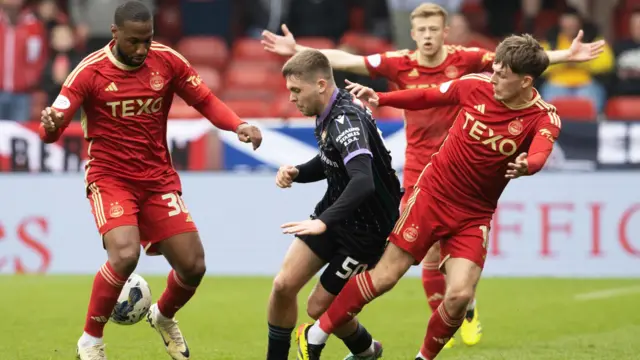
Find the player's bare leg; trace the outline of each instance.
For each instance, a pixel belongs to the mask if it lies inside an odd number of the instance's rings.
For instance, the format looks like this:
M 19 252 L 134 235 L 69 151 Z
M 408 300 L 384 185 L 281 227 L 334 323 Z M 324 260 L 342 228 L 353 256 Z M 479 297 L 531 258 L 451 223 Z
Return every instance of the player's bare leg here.
M 299 351 L 303 354 L 303 358 L 310 360 L 319 359 L 320 353 L 330 334 L 338 328 L 352 319 L 367 304 L 393 288 L 415 261 L 412 255 L 390 242 L 375 268 L 352 277 L 327 310 L 312 326 L 307 324 L 305 328 L 299 329 Z
M 175 360 L 184 360 L 189 359 L 190 355 L 189 347 L 174 318 L 176 312 L 181 308 L 192 298 L 206 271 L 203 245 L 197 232 L 187 232 L 175 235 L 158 243 L 158 251 L 164 255 L 172 269 L 167 278 L 167 286 L 157 303 L 151 306 L 147 316 L 147 321 L 161 336 L 168 354 Z
M 82 360 L 101 360 L 106 359 L 103 338 L 103 330 L 113 310 L 125 282 L 129 276 L 136 268 L 140 253 L 140 241 L 138 227 L 134 226 L 120 226 L 107 232 L 103 238 L 108 257 L 107 261 L 100 269 L 94 279 L 84 330 L 78 342 L 77 357 Z
M 417 358 L 422 359 L 431 360 L 435 358 L 449 339 L 454 335 L 464 320 L 469 302 L 474 298 L 475 292 L 475 288 L 480 278 L 482 270 L 480 266 L 469 260 L 462 258 L 451 258 L 445 261 L 445 268 L 447 276 L 447 288 L 445 293 L 445 297 L 442 303 L 432 315 L 429 321 L 425 338 L 419 354 Z
M 350 354 L 345 357 L 345 360 L 373 360 L 381 357 L 383 352 L 382 345 L 380 342 L 374 340 L 365 327 L 360 324 L 356 318 L 352 318 L 349 322 L 334 330 L 334 335 L 341 339 L 345 345 L 351 352 Z M 317 283 L 309 296 L 307 306 L 307 313 L 312 319 L 317 320 L 328 308 L 334 300 L 336 296 L 326 290 L 321 283 Z
M 291 334 L 296 324 L 298 311 L 297 302 L 297 296 L 299 292 L 325 264 L 302 240 L 295 238 L 287 251 L 280 272 L 275 276 L 268 306 L 268 344 L 267 360 L 286 360 L 289 354 Z

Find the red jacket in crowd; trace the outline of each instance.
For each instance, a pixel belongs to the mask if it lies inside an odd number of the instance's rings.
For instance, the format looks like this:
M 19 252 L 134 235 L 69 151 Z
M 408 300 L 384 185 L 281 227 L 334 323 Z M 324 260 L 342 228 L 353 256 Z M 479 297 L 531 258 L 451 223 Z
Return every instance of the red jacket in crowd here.
M 37 88 L 45 65 L 48 46 L 46 30 L 44 26 L 31 11 L 26 11 L 20 14 L 16 24 L 12 24 L 6 14 L 0 11 L 0 91 L 18 93 L 31 91 Z

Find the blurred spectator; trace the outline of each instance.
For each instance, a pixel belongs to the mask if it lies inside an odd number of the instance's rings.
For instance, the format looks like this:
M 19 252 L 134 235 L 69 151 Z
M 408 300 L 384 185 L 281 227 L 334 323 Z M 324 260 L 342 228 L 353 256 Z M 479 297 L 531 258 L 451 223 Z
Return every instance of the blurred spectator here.
M 615 93 L 618 95 L 640 95 L 640 9 L 633 12 L 630 18 L 630 38 L 618 41 L 614 46 L 616 58 L 616 80 Z
M 54 0 L 41 0 L 36 4 L 35 8 L 35 12 L 38 17 L 44 25 L 49 33 L 55 26 L 68 23 L 68 17 L 62 12 L 58 6 L 57 2 Z
M 247 29 L 246 36 L 259 39 L 263 30 L 267 30 L 273 33 L 279 33 L 281 24 L 286 22 L 286 19 L 292 0 L 244 0 L 242 9 L 247 25 Z
M 289 11 L 287 26 L 298 37 L 327 37 L 337 42 L 344 34 L 349 26 L 349 8 L 347 2 L 343 0 L 296 0 L 291 3 Z
M 181 22 L 183 26 L 183 35 L 188 36 L 218 36 L 224 38 L 229 42 L 231 40 L 232 10 L 235 1 L 227 0 L 180 0 L 180 4 Z
M 20 121 L 29 121 L 30 114 L 31 98 L 30 94 L 38 85 L 46 59 L 46 31 L 43 25 L 30 10 L 22 10 L 24 0 L 0 0 L 0 49 L 4 49 L 0 54 L 0 119 L 6 119 Z
M 471 30 L 467 19 L 465 15 L 461 13 L 456 13 L 451 16 L 449 20 L 449 31 L 446 38 L 446 43 L 450 44 L 461 45 L 467 47 L 476 47 L 489 50 L 493 50 L 496 48 L 497 44 L 489 38 Z
M 410 15 L 413 10 L 423 3 L 427 2 L 422 0 L 388 0 L 389 12 L 391 17 L 393 38 L 395 46 L 399 49 L 415 49 L 415 42 L 411 37 L 411 26 Z M 439 5 L 446 9 L 449 13 L 455 13 L 459 11 L 464 0 L 438 0 L 429 2 L 434 3 Z
M 95 51 L 105 46 L 112 39 L 111 28 L 110 28 L 114 21 L 113 16 L 117 7 L 121 4 L 127 2 L 127 0 L 68 0 L 69 12 L 73 22 L 77 27 L 78 35 L 81 41 L 86 41 L 86 49 L 89 53 Z M 155 0 L 140 0 L 153 12 Z
M 606 99 L 606 92 L 604 86 L 595 78 L 599 75 L 602 79 L 613 70 L 614 62 L 612 49 L 605 44 L 605 51 L 596 59 L 583 63 L 566 63 L 553 65 L 548 68 L 544 75 L 547 80 L 541 88 L 541 95 L 548 101 L 552 102 L 554 98 L 574 96 L 588 98 L 593 102 L 597 112 L 602 112 Z M 568 49 L 580 29 L 584 29 L 584 37 L 583 42 L 593 42 L 599 38 L 596 27 L 582 20 L 577 10 L 569 7 L 562 14 L 559 20 L 559 25 L 551 29 L 546 40 L 542 44 L 546 49 L 557 50 Z
M 521 5 L 520 1 L 514 0 L 483 0 L 482 5 L 486 11 L 487 21 L 487 28 L 490 36 L 500 38 L 508 36 L 516 32 L 516 17 L 520 9 Z
M 393 39 L 391 28 L 391 22 L 389 10 L 386 0 L 351 0 L 352 6 L 356 6 L 362 8 L 364 11 L 363 15 L 364 17 L 364 29 L 367 33 L 379 38 L 389 40 Z
M 58 25 L 51 30 L 50 37 L 51 48 L 49 60 L 44 70 L 40 89 L 47 93 L 48 104 L 52 104 L 59 92 L 62 85 L 69 74 L 80 62 L 83 57 L 75 51 L 75 40 L 73 30 L 69 25 Z

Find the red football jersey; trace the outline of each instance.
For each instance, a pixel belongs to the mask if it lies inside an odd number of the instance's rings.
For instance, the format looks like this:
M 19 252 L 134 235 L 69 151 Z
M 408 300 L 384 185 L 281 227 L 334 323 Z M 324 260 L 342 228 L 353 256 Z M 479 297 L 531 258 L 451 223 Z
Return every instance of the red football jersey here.
M 447 55 L 445 61 L 437 67 L 426 67 L 418 64 L 418 52 L 405 50 L 373 55 L 366 57 L 366 65 L 371 75 L 383 77 L 395 83 L 401 90 L 416 88 L 432 88 L 452 79 L 456 79 L 467 74 L 491 71 L 494 57 L 494 53 L 478 48 L 468 48 L 452 45 L 444 45 Z M 459 105 L 452 105 L 416 111 L 405 110 L 405 127 L 407 142 L 403 179 L 404 187 L 408 188 L 416 184 L 418 177 L 426 164 L 430 161 L 431 155 L 437 151 L 454 121 L 456 114 L 459 110 Z
M 173 166 L 166 139 L 168 113 L 175 93 L 190 105 L 197 104 L 211 93 L 186 59 L 173 49 L 153 41 L 144 64 L 137 67 L 130 67 L 118 61 L 112 53 L 113 40 L 106 47 L 87 56 L 70 74 L 63 85 L 60 94 L 51 107 L 64 113 L 65 119 L 70 119 L 81 105 L 83 111 L 81 120 L 86 140 L 90 142 L 85 177 L 87 185 L 104 176 L 112 176 L 133 181 L 151 191 L 181 191 L 180 180 Z
M 418 91 L 416 98 L 411 100 L 417 108 L 422 108 L 458 104 L 462 107 L 440 150 L 434 154 L 420 176 L 417 185 L 442 201 L 462 209 L 467 209 L 471 212 L 484 215 L 494 213 L 498 200 L 509 180 L 505 176 L 508 163 L 514 160 L 521 152 L 529 152 L 529 156 L 541 151 L 549 152 L 559 134 L 561 123 L 554 107 L 543 101 L 536 90 L 532 100 L 517 108 L 512 108 L 494 98 L 493 86 L 487 75 L 473 74 L 442 84 L 437 88 Z M 408 94 L 401 92 L 381 94 L 380 105 L 399 105 L 397 99 Z

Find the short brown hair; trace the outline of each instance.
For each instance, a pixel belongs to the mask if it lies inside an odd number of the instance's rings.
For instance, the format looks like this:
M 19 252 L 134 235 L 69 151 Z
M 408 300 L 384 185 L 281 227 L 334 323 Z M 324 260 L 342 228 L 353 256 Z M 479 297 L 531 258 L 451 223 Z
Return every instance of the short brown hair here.
M 413 20 L 415 18 L 425 18 L 433 16 L 441 16 L 443 19 L 446 25 L 448 21 L 448 12 L 441 6 L 437 4 L 431 3 L 423 3 L 415 8 L 412 12 L 410 16 L 410 20 Z
M 535 79 L 541 76 L 549 65 L 549 59 L 545 51 L 538 41 L 528 34 L 518 36 L 516 35 L 509 36 L 500 43 L 496 49 L 494 63 L 500 64 L 504 67 L 509 67 L 513 73 L 520 75 L 530 75 Z
M 313 49 L 306 49 L 292 56 L 284 65 L 282 69 L 282 75 L 286 78 L 291 76 L 310 81 L 313 81 L 318 76 L 322 77 L 331 82 L 334 82 L 332 70 L 329 60 L 321 51 Z

